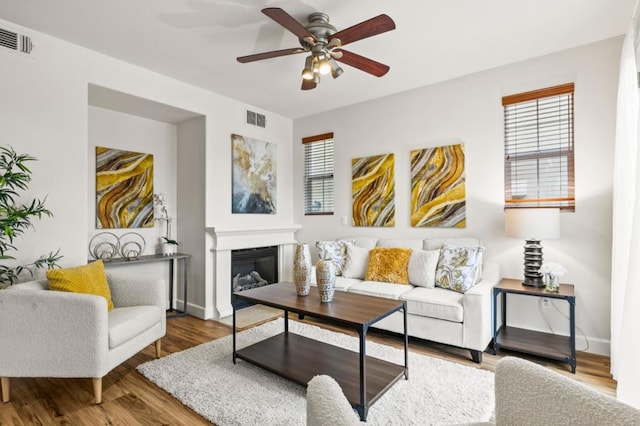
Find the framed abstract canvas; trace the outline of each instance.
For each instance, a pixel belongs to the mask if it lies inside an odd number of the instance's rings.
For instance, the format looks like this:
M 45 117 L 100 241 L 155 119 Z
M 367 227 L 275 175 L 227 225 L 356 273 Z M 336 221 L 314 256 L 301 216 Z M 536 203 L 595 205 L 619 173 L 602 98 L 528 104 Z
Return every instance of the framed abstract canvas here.
M 96 147 L 96 229 L 123 228 L 150 228 L 154 227 L 153 204 L 153 155 L 149 154 L 102 147 Z
M 238 135 L 231 134 L 233 163 L 232 170 L 232 213 L 276 214 L 276 194 L 277 146 L 274 144 Z
M 411 226 L 416 227 L 466 227 L 466 201 L 464 144 L 457 144 L 424 149 L 414 150 L 410 152 L 411 176 Z
M 354 226 L 373 227 L 390 227 L 395 226 L 395 199 L 394 176 L 394 154 L 386 154 L 367 157 L 356 158 L 352 159 L 352 213 Z

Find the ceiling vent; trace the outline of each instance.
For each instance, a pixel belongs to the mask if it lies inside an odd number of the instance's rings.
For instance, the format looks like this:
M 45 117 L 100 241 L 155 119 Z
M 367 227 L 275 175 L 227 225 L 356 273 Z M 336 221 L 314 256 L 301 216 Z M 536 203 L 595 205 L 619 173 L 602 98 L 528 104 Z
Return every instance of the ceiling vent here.
M 246 120 L 247 124 L 254 125 L 262 128 L 266 128 L 266 115 L 262 114 L 248 110 L 246 110 Z
M 33 44 L 30 37 L 26 35 L 15 32 L 4 28 L 0 28 L 0 47 L 5 48 L 17 53 L 28 55 L 32 53 Z

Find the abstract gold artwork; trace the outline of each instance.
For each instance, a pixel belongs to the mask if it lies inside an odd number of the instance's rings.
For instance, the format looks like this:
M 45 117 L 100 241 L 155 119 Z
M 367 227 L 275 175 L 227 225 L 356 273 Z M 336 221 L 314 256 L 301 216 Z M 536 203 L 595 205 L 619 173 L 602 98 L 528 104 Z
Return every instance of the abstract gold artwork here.
M 277 158 L 276 145 L 266 142 L 232 134 L 233 168 L 232 175 L 232 213 L 276 214 L 276 184 Z
M 411 175 L 411 225 L 415 227 L 454 227 L 461 228 L 466 227 L 466 198 L 464 164 L 464 144 L 451 145 L 410 151 Z
M 352 213 L 354 226 L 387 227 L 395 226 L 395 208 L 394 167 L 394 154 L 386 154 L 352 159 Z
M 114 149 L 96 146 L 96 229 L 117 228 L 150 228 L 154 226 L 153 205 L 153 154 L 148 154 Z

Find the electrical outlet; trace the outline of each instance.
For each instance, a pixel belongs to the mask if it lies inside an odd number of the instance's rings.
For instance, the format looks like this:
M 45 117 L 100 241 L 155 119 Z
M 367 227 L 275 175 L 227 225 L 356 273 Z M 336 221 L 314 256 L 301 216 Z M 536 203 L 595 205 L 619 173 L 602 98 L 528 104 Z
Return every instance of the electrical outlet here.
M 542 301 L 542 306 L 544 309 L 548 309 L 551 308 L 551 300 L 547 298 L 543 298 Z

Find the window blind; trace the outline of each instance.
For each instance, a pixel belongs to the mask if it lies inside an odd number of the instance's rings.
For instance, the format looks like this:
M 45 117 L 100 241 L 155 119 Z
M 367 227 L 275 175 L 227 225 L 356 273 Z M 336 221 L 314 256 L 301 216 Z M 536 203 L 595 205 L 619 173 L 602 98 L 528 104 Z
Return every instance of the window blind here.
M 327 133 L 325 134 L 303 138 L 305 162 L 304 181 L 304 215 L 332 215 L 334 211 L 334 146 L 333 133 Z
M 505 168 L 505 208 L 534 207 L 555 207 L 571 211 L 575 211 L 574 138 L 573 83 L 504 97 L 502 101 L 504 108 Z

